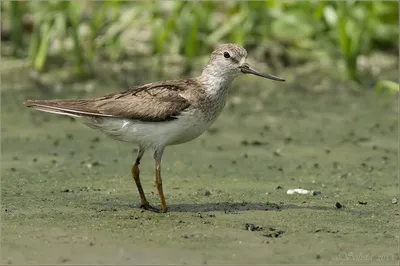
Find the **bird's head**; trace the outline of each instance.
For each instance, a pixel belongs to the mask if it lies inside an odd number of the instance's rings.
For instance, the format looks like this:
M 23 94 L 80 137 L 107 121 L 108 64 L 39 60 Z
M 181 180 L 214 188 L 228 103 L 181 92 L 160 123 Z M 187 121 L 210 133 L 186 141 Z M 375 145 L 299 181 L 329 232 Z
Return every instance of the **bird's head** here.
M 247 51 L 242 47 L 236 44 L 221 44 L 212 52 L 211 57 L 208 63 L 204 69 L 203 74 L 215 76 L 224 77 L 232 79 L 242 74 L 251 74 L 273 80 L 280 81 L 285 81 L 285 79 L 274 76 L 270 74 L 260 72 L 250 66 L 246 61 L 247 55 Z

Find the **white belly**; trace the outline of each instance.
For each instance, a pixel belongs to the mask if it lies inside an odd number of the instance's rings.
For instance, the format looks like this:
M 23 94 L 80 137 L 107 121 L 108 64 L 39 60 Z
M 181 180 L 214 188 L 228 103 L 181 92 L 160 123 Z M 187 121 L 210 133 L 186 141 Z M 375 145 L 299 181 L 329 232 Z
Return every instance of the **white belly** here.
M 174 145 L 187 142 L 201 135 L 214 121 L 206 121 L 201 113 L 183 113 L 178 119 L 162 122 L 143 122 L 135 120 L 110 118 L 99 118 L 87 120 L 86 119 L 85 124 L 93 128 L 98 129 L 104 133 L 115 139 L 122 141 L 135 143 L 140 146 L 146 148 L 154 148 L 160 146 Z

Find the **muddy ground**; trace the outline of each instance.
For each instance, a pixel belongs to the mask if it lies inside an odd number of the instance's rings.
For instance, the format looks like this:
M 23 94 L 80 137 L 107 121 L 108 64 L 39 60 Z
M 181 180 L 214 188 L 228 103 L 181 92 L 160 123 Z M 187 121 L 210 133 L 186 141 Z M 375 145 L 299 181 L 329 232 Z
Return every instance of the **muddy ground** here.
M 163 161 L 163 182 L 169 211 L 166 215 L 138 209 L 139 197 L 130 173 L 135 146 L 112 140 L 68 118 L 36 112 L 23 106 L 22 101 L 27 98 L 66 98 L 87 97 L 116 91 L 122 88 L 97 81 L 77 83 L 56 88 L 43 86 L 30 80 L 27 73 L 17 69 L 2 73 L 1 199 L 2 203 L 1 262 L 11 264 L 33 263 L 38 264 L 50 263 L 149 264 L 266 264 L 270 263 L 309 264 L 398 264 L 398 185 L 398 110 L 396 100 L 379 97 L 369 88 L 353 91 L 344 84 L 314 75 L 317 84 L 308 84 L 306 78 L 298 82 L 294 75 L 283 73 L 290 80 L 284 84 L 251 77 L 241 77 L 234 82 L 228 105 L 221 116 L 208 132 L 188 144 L 167 147 Z M 148 152 L 141 163 L 142 183 L 149 201 L 159 208 L 159 200 L 153 181 L 153 160 Z M 286 195 L 287 189 L 300 188 L 322 192 L 317 195 Z M 86 93 L 81 88 L 93 88 Z M 151 81 L 145 77 L 142 82 Z

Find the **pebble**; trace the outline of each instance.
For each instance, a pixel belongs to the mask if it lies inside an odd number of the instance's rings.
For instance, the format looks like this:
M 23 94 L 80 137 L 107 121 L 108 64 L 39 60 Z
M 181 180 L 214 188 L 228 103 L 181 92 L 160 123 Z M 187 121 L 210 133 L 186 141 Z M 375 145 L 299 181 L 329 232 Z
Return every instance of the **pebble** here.
M 251 231 L 255 231 L 255 227 L 256 228 L 254 224 L 250 224 L 247 226 L 247 230 Z
M 255 231 L 260 231 L 264 230 L 264 228 L 260 226 L 256 226 L 255 224 L 250 223 L 246 223 L 245 226 L 245 230 L 252 231 L 250 232 Z
M 320 195 L 321 193 L 321 191 L 317 190 L 313 190 L 312 193 L 313 196 Z
M 398 203 L 398 199 L 397 198 L 393 198 L 391 202 L 393 203 L 391 204 L 397 204 Z
M 336 201 L 335 207 L 336 205 L 336 208 L 340 209 L 344 207 L 341 203 L 337 202 Z

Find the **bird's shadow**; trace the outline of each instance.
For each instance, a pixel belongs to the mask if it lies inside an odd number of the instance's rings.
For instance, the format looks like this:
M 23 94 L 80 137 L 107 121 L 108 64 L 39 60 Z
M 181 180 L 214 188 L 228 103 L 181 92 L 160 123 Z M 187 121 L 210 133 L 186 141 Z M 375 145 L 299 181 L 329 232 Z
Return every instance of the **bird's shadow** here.
M 321 210 L 323 211 L 336 210 L 337 208 L 333 206 L 332 207 L 322 206 L 301 206 L 293 204 L 262 203 L 234 202 L 218 202 L 220 203 L 182 204 L 168 204 L 168 212 L 192 212 L 196 213 L 203 212 L 220 212 L 231 213 L 247 211 L 252 211 L 256 210 L 261 211 L 281 211 L 289 209 L 300 209 Z M 107 202 L 101 203 L 95 203 L 95 205 L 105 206 L 115 208 L 131 208 L 140 209 L 139 204 L 122 204 Z M 159 206 L 153 206 L 159 209 Z
M 261 203 L 243 203 L 223 202 L 218 203 L 191 204 L 174 204 L 167 206 L 171 212 L 213 212 L 213 211 L 230 213 L 233 212 L 251 211 L 255 210 L 264 211 L 281 211 L 287 209 L 301 209 L 326 210 L 331 210 L 335 208 L 320 206 L 300 206 L 292 204 Z

